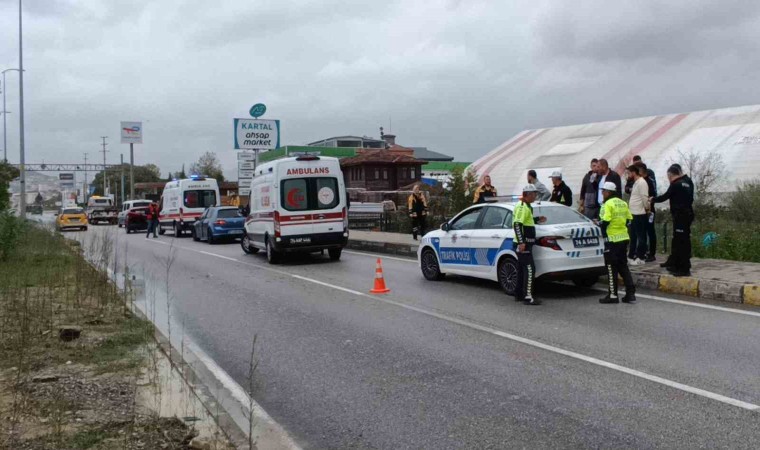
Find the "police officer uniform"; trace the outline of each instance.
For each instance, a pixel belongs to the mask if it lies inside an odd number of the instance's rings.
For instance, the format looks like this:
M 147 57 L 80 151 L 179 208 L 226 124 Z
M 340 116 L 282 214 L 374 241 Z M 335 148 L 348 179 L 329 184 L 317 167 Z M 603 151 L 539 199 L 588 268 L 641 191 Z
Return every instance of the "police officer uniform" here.
M 473 203 L 477 204 L 486 202 L 488 198 L 495 197 L 497 196 L 497 192 L 494 186 L 490 185 L 483 184 L 475 191 Z
M 603 236 L 605 240 L 604 259 L 607 270 L 608 280 L 608 295 L 601 299 L 599 303 L 619 303 L 617 286 L 618 282 L 618 275 L 622 276 L 626 289 L 626 294 L 622 301 L 626 303 L 632 303 L 636 302 L 635 293 L 635 286 L 628 266 L 627 255 L 627 249 L 629 242 L 628 224 L 633 218 L 626 202 L 616 196 L 612 196 L 603 203 L 600 212 L 600 220 Z M 606 182 L 601 189 L 615 193 L 618 190 L 613 182 Z
M 533 297 L 533 288 L 535 272 L 535 268 L 532 251 L 536 239 L 535 220 L 531 204 L 521 200 L 515 207 L 513 213 L 513 227 L 515 235 L 514 242 L 514 248 L 517 255 L 518 270 L 517 275 L 517 283 L 515 291 L 515 301 L 522 301 L 527 304 L 534 305 L 540 305 L 541 301 Z M 523 190 L 523 194 L 531 192 L 538 192 L 536 188 L 531 184 L 527 184 Z M 524 244 L 524 249 L 520 252 L 519 245 Z
M 553 186 L 552 194 L 549 201 L 559 203 L 569 207 L 571 207 L 573 202 L 573 198 L 572 191 L 568 185 L 562 181 L 557 185 Z M 562 180 L 562 175 L 560 171 L 556 171 L 552 173 L 550 178 L 554 179 L 555 178 Z
M 653 199 L 653 203 L 659 203 L 670 199 L 670 208 L 673 221 L 673 231 L 671 255 L 663 265 L 676 276 L 689 276 L 691 267 L 690 259 L 692 251 L 691 244 L 691 226 L 694 219 L 693 203 L 694 195 L 694 184 L 688 175 L 680 175 L 671 182 L 666 193 Z M 669 174 L 681 173 L 680 166 L 673 165 L 668 170 Z
M 427 215 L 428 208 L 425 196 L 422 192 L 417 194 L 413 193 L 408 197 L 408 209 L 412 222 L 412 229 L 413 239 L 416 240 L 418 235 L 424 235 L 425 231 L 425 219 Z

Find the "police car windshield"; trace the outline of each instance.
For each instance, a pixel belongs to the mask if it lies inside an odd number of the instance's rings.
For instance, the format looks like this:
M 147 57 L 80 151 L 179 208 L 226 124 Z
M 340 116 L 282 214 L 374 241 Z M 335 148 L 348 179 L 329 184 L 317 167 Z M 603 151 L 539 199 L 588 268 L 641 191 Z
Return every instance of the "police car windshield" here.
M 573 209 L 561 206 L 534 206 L 534 216 L 545 216 L 548 220 L 543 224 L 548 225 L 554 225 L 574 223 L 585 222 L 591 222 L 589 219 Z
M 220 218 L 228 218 L 241 217 L 241 215 L 238 209 L 234 209 L 231 208 L 227 209 L 221 209 L 217 211 L 217 217 Z

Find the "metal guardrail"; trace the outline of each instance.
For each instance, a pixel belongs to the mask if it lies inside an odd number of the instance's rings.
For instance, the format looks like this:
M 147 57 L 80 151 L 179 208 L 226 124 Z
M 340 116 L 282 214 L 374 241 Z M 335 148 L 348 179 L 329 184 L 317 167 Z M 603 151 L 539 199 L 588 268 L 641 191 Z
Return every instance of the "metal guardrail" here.
M 348 213 L 349 229 L 364 230 L 376 230 L 385 231 L 387 227 L 388 217 L 384 210 L 383 203 L 374 203 L 352 202 Z

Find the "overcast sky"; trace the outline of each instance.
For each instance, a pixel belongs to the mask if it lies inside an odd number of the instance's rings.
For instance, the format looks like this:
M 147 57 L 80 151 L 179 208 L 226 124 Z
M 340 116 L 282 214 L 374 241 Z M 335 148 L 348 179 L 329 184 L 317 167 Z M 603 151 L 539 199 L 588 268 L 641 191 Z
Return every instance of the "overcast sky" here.
M 379 135 L 378 127 L 392 128 L 402 146 L 424 146 L 471 162 L 521 130 L 676 112 L 760 103 L 760 2 L 733 0 L 502 1 L 456 0 L 424 1 L 252 0 L 224 1 L 70 0 L 27 0 L 24 11 L 26 138 L 27 162 L 82 162 L 84 152 L 101 161 L 100 136 L 109 136 L 109 162 L 116 162 L 122 151 L 128 158 L 128 146 L 118 142 L 120 120 L 143 120 L 145 143 L 136 147 L 136 163 L 154 162 L 165 174 L 193 161 L 204 151 L 214 151 L 222 158 L 227 176 L 236 177 L 231 119 L 246 116 L 251 105 L 261 101 L 269 107 L 265 118 L 281 119 L 283 144 L 301 144 L 335 135 Z M 0 0 L 0 70 L 18 66 L 17 0 Z M 18 162 L 18 76 L 7 72 L 9 160 Z

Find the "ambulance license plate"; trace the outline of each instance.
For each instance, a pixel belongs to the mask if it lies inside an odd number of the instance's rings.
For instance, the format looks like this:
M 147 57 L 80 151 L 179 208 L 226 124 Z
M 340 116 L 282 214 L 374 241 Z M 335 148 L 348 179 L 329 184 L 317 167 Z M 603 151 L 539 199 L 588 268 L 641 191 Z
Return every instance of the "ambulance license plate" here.
M 598 237 L 588 237 L 584 238 L 573 238 L 573 244 L 575 248 L 583 248 L 594 247 L 599 246 L 600 242 Z
M 311 237 L 299 237 L 297 238 L 291 238 L 290 241 L 291 244 L 307 244 L 311 243 Z

